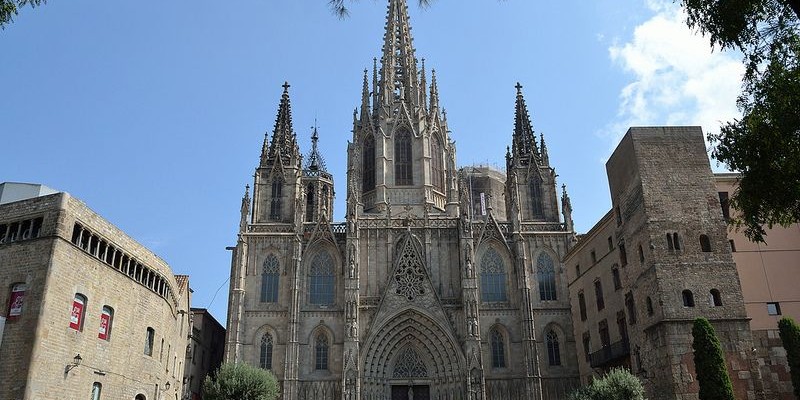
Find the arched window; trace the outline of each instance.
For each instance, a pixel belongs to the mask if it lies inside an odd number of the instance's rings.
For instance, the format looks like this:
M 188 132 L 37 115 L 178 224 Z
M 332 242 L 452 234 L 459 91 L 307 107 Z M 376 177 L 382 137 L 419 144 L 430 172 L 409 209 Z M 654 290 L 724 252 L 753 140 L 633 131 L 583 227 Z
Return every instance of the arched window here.
M 710 291 L 710 295 L 709 299 L 710 301 L 710 305 L 716 307 L 721 306 L 723 305 L 720 291 L 716 289 L 711 289 Z
M 309 184 L 306 191 L 306 222 L 310 222 L 314 221 L 314 213 L 315 193 L 313 184 Z
M 701 234 L 699 238 L 702 253 L 703 252 L 710 252 L 712 251 L 711 247 L 711 243 L 709 238 L 706 234 Z
M 439 139 L 436 135 L 433 135 L 433 139 L 431 143 L 432 181 L 434 188 L 444 193 L 444 175 L 442 146 Z
M 282 189 L 283 183 L 280 177 L 275 177 L 272 182 L 271 189 L 270 220 L 280 220 L 282 212 Z
M 94 382 L 92 388 L 91 396 L 91 400 L 100 400 L 101 396 L 102 384 L 99 382 Z
M 683 305 L 686 307 L 694 307 L 695 305 L 693 294 L 690 290 L 684 290 L 682 293 Z
M 502 334 L 497 328 L 491 330 L 490 337 L 491 346 L 492 368 L 506 368 L 505 355 L 505 350 L 504 339 Z
M 539 284 L 540 300 L 557 300 L 557 296 L 554 264 L 552 259 L 547 253 L 541 253 L 537 260 L 537 277 Z
M 561 365 L 560 346 L 558 336 L 552 329 L 546 334 L 546 344 L 547 348 L 549 365 L 553 366 L 557 366 Z
M 483 302 L 498 302 L 507 301 L 506 290 L 506 275 L 504 263 L 500 255 L 495 249 L 490 247 L 486 251 L 481 260 L 481 295 Z
M 646 299 L 646 307 L 648 316 L 652 316 L 654 313 L 653 303 L 651 298 L 648 296 Z
M 308 279 L 309 283 L 309 300 L 311 304 L 318 305 L 330 305 L 334 303 L 334 262 L 330 254 L 326 251 L 323 251 L 314 256 L 311 262 Z
M 87 302 L 87 297 L 79 293 L 76 293 L 73 302 L 71 310 L 69 327 L 73 329 L 79 331 L 83 331 Z
M 270 253 L 266 258 L 263 264 L 261 290 L 261 302 L 268 302 L 270 303 L 277 302 L 278 294 L 279 272 L 279 262 L 276 256 Z
M 269 333 L 265 333 L 261 338 L 260 351 L 260 367 L 267 370 L 272 370 L 273 341 L 273 337 Z
M 397 133 L 395 140 L 394 154 L 395 160 L 395 184 L 399 186 L 407 186 L 413 184 L 412 146 L 411 135 L 407 130 L 402 130 Z
M 152 356 L 153 349 L 154 343 L 154 330 L 152 327 L 148 327 L 146 331 L 146 339 L 144 349 L 144 354 L 148 356 Z M 163 353 L 163 338 L 162 340 L 161 352 Z
M 110 340 L 110 336 L 113 322 L 114 311 L 111 307 L 106 305 L 102 309 L 100 318 L 100 322 L 98 332 L 98 338 L 104 340 Z
M 538 175 L 534 175 L 530 180 L 530 201 L 531 205 L 532 219 L 543 219 L 544 217 L 543 207 L 542 200 L 542 184 L 541 179 Z
M 328 370 L 328 351 L 329 349 L 327 336 L 323 333 L 319 333 L 316 337 L 315 342 L 315 370 Z
M 146 400 L 146 396 L 143 394 L 137 394 L 135 398 L 135 400 Z
M 375 155 L 375 140 L 372 134 L 365 135 L 362 153 L 362 180 L 363 192 L 367 192 L 375 189 L 375 162 L 376 164 Z

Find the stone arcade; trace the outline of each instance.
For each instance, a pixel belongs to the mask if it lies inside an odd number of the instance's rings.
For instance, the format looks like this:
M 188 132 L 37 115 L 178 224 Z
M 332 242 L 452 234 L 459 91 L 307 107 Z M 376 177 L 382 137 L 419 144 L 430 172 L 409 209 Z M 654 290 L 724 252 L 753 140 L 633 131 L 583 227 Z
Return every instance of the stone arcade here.
M 251 197 L 248 189 L 242 201 L 240 229 L 232 263 L 226 361 L 246 362 L 272 370 L 280 382 L 282 399 L 560 399 L 578 383 L 578 370 L 564 269 L 560 262 L 574 240 L 570 203 L 565 190 L 560 199 L 544 139 L 535 137 L 521 89 L 517 84 L 515 125 L 507 158 L 507 175 L 483 168 L 456 169 L 455 148 L 439 98 L 435 73 L 417 65 L 405 0 L 389 0 L 381 66 L 374 65 L 371 80 L 365 70 L 360 111 L 354 115 L 353 139 L 349 144 L 345 223 L 332 223 L 334 185 L 317 148 L 317 131 L 312 136 L 313 147 L 303 163 L 292 125 L 288 83 L 284 88 L 272 137 L 265 138 Z

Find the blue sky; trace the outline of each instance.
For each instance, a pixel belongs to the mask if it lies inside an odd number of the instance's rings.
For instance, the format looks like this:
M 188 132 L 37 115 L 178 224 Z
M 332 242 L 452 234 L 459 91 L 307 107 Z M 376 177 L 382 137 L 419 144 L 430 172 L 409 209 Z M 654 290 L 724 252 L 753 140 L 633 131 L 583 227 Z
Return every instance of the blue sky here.
M 304 154 L 308 151 L 311 126 L 317 121 L 323 153 L 336 182 L 335 218 L 343 220 L 345 149 L 351 134 L 353 109 L 360 104 L 362 73 L 380 53 L 386 9 L 384 0 L 351 2 L 351 17 L 341 21 L 331 14 L 324 0 L 286 0 L 221 2 L 109 2 L 78 0 L 52 1 L 36 9 L 24 8 L 16 21 L 0 32 L 0 75 L 4 79 L 0 101 L 0 181 L 38 182 L 72 194 L 166 260 L 176 273 L 189 274 L 196 307 L 208 307 L 224 325 L 231 254 L 224 247 L 235 244 L 240 200 L 256 166 L 264 133 L 272 129 L 283 82 L 289 80 L 294 124 Z M 513 126 L 515 83 L 521 82 L 535 129 L 545 134 L 552 164 L 570 192 L 577 229 L 585 233 L 610 207 L 604 162 L 629 125 L 698 124 L 714 132 L 720 123 L 737 115 L 734 103 L 742 68 L 736 55 L 710 51 L 706 40 L 693 35 L 683 24 L 683 16 L 670 0 L 533 1 L 529 0 L 438 0 L 428 9 L 409 6 L 417 56 L 437 71 L 442 106 L 446 108 L 460 166 L 481 163 L 502 167 Z

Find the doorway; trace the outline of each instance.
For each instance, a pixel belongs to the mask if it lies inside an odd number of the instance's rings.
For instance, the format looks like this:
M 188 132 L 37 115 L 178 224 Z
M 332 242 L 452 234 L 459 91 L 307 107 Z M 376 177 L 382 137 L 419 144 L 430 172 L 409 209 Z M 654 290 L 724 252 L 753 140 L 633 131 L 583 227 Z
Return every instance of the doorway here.
M 428 385 L 392 385 L 392 400 L 430 400 L 430 390 Z

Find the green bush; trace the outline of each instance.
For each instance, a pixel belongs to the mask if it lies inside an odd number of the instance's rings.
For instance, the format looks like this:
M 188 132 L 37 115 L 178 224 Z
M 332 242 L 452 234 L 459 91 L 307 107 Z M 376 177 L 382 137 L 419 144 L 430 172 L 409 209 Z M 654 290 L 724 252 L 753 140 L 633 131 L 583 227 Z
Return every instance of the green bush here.
M 792 318 L 782 318 L 778 324 L 780 337 L 787 354 L 787 359 L 790 370 L 791 378 L 794 389 L 794 393 L 796 398 L 800 399 L 800 327 Z
M 639 379 L 630 373 L 627 369 L 621 368 L 614 368 L 602 377 L 593 381 L 588 387 L 580 388 L 570 394 L 569 400 L 645 400 L 645 394 L 644 389 Z
M 706 318 L 697 318 L 692 329 L 695 370 L 699 386 L 699 400 L 734 400 L 732 384 L 728 374 L 722 350 L 714 329 Z
M 276 378 L 269 371 L 246 364 L 239 363 L 237 364 L 224 364 L 214 373 L 214 377 L 207 376 L 203 384 L 204 399 L 209 400 L 273 400 L 277 398 L 278 391 Z

